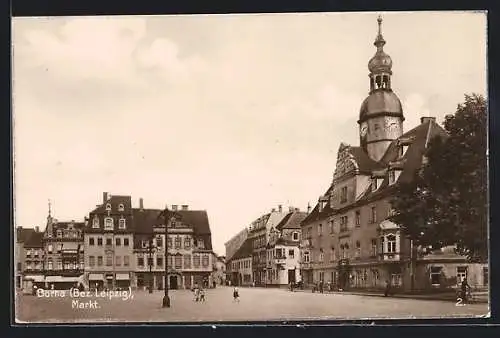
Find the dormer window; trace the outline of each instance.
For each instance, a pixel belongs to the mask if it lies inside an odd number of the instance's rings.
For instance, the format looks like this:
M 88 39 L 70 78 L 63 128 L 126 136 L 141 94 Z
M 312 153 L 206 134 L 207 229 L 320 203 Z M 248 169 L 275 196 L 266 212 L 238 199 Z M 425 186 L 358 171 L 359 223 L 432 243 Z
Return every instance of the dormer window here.
M 114 226 L 113 225 L 113 218 L 109 217 L 105 218 L 104 230 L 113 230 Z
M 400 148 L 400 157 L 404 157 L 408 149 L 409 145 L 401 145 Z
M 298 241 L 299 239 L 299 233 L 297 232 L 293 232 L 292 237 L 294 241 Z
M 347 202 L 347 187 L 342 187 L 341 190 L 341 195 L 340 202 L 343 203 Z
M 390 170 L 388 174 L 389 174 L 389 185 L 391 185 L 395 183 L 398 179 L 402 171 L 401 169 L 394 169 Z
M 119 204 L 118 209 L 118 211 L 123 212 L 124 210 L 124 205 L 123 204 Z
M 126 229 L 126 220 L 125 218 L 121 218 L 120 220 L 119 218 L 119 229 Z
M 106 211 L 111 211 L 111 204 L 107 203 L 106 206 Z
M 57 238 L 62 238 L 62 232 L 59 228 L 57 231 Z
M 377 178 L 373 178 L 372 181 L 372 190 L 374 191 L 378 189 L 378 182 Z
M 94 216 L 92 226 L 94 228 L 99 228 L 99 218 L 96 216 Z

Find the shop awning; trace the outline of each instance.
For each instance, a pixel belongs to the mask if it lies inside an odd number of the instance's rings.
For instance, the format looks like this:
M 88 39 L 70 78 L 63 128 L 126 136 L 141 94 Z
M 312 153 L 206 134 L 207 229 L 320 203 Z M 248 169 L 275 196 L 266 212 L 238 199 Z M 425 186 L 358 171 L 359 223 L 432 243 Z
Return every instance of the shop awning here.
M 66 242 L 68 243 L 64 243 L 62 247 L 62 252 L 65 253 L 77 253 L 78 251 L 78 243 L 74 242 Z
M 46 282 L 51 283 L 74 283 L 79 281 L 79 277 L 75 277 L 57 276 L 47 276 L 45 279 Z
M 27 280 L 33 280 L 35 282 L 44 282 L 45 278 L 44 276 L 40 275 L 27 275 L 22 279 Z
M 96 274 L 90 273 L 88 279 L 91 280 L 96 281 L 100 280 L 104 280 L 103 274 Z
M 128 273 L 118 273 L 117 272 L 115 280 L 116 279 L 117 280 L 129 280 L 130 278 Z

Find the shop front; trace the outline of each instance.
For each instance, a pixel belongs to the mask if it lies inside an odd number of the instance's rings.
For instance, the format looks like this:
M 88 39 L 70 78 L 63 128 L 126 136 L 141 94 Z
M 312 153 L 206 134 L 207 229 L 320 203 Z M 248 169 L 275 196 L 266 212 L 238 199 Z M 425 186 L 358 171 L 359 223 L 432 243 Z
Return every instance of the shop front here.
M 89 283 L 89 288 L 91 289 L 95 289 L 100 290 L 104 289 L 104 276 L 101 272 L 101 274 L 95 273 L 89 273 L 88 277 Z

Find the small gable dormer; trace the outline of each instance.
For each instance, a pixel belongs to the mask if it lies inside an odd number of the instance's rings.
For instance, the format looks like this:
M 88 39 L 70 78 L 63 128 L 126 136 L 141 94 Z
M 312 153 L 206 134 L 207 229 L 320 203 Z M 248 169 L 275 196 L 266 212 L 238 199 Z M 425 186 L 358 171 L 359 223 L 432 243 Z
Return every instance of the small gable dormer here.
M 372 172 L 371 181 L 371 185 L 372 191 L 375 191 L 379 189 L 383 182 L 386 174 L 386 170 L 384 168 L 383 170 L 379 170 L 375 171 Z

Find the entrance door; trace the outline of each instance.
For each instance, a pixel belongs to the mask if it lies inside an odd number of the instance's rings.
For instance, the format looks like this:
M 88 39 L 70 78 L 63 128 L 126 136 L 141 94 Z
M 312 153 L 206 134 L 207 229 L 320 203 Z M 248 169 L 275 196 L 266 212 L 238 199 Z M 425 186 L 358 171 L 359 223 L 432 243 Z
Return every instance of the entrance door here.
M 296 283 L 295 274 L 295 269 L 289 269 L 288 272 L 288 283 L 292 283 L 294 284 Z
M 169 276 L 169 279 L 170 289 L 178 289 L 178 285 L 177 276 Z

